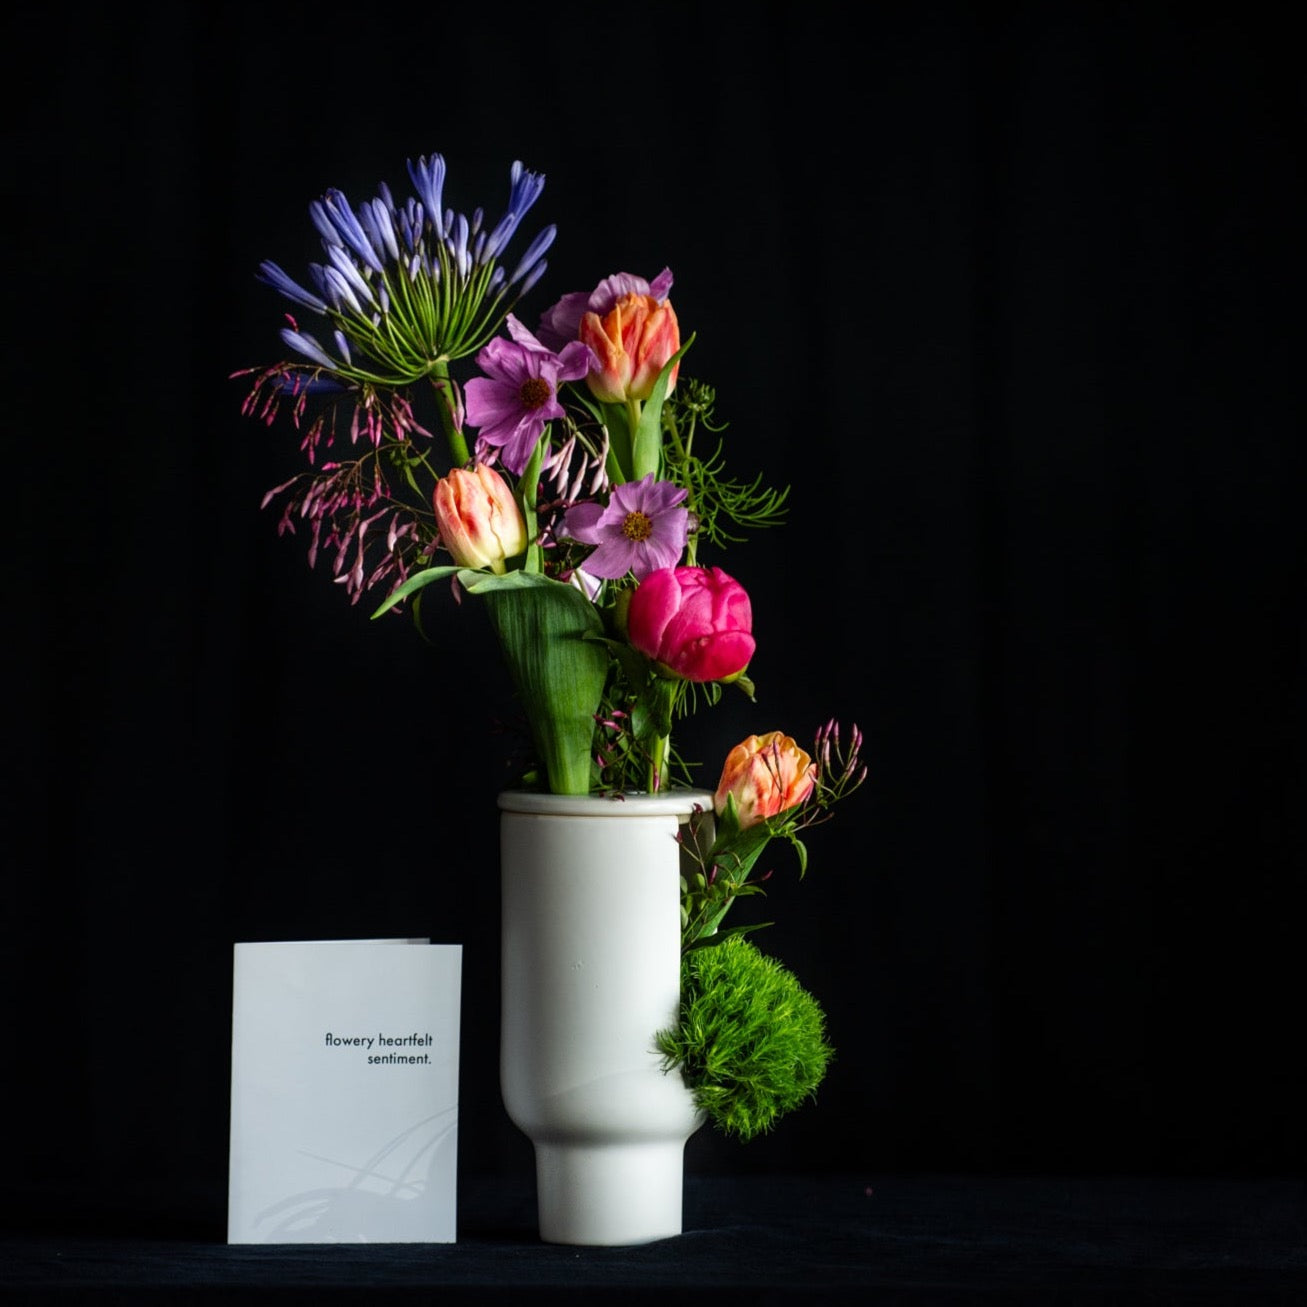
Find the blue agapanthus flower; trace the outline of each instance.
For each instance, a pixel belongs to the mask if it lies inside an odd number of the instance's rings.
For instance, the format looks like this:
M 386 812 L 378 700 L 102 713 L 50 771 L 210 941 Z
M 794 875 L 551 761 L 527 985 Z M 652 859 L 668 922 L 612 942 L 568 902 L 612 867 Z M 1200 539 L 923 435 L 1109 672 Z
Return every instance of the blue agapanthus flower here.
M 479 207 L 471 217 L 444 207 L 445 160 L 437 154 L 407 162 L 415 193 L 399 205 L 384 182 L 376 196 L 354 207 L 342 192 L 332 188 L 309 205 L 309 215 L 322 241 L 325 260 L 309 266 L 309 286 L 299 283 L 271 260 L 260 264 L 260 278 L 298 306 L 324 318 L 326 330 L 318 337 L 294 324 L 282 332 L 282 340 L 313 367 L 331 371 L 348 382 L 401 387 L 428 376 L 441 376 L 450 361 L 475 353 L 494 335 L 519 299 L 533 287 L 548 267 L 543 257 L 557 233 L 552 224 L 538 232 L 511 268 L 502 261 L 524 217 L 542 193 L 545 177 L 513 162 L 507 207 L 493 227 L 487 227 Z

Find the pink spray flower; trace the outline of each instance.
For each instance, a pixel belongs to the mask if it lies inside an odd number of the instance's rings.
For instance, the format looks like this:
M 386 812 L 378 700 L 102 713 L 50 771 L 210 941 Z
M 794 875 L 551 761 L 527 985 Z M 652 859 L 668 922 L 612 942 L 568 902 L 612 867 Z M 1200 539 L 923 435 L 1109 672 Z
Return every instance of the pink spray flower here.
M 702 682 L 734 680 L 743 674 L 756 648 L 751 632 L 751 603 L 743 587 L 719 568 L 683 567 L 660 569 L 650 573 L 633 592 L 628 611 L 628 635 L 632 646 L 683 679 Z

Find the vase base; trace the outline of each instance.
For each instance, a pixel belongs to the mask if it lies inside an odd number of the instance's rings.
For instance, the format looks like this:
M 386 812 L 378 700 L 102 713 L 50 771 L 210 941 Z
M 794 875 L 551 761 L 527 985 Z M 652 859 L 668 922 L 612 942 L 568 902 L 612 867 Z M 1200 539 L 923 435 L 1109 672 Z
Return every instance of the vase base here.
M 568 1245 L 611 1246 L 647 1243 L 681 1234 L 684 1140 L 590 1145 L 539 1142 L 535 1143 L 539 1230 L 541 1241 Z

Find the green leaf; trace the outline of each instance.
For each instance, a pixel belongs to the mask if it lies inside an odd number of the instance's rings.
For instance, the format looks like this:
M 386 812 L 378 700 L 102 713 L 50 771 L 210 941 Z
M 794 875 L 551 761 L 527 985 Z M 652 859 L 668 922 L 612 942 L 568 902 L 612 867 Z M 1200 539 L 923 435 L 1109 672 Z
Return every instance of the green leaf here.
M 423 570 L 410 576 L 407 580 L 387 597 L 371 616 L 374 620 L 389 610 L 410 595 L 434 581 L 451 576 L 462 571 L 459 567 L 446 565 Z
M 718 815 L 716 839 L 713 848 L 723 847 L 730 841 L 738 837 L 740 831 L 738 805 L 733 793 L 728 792 L 722 812 Z
M 676 684 L 663 677 L 653 676 L 638 694 L 633 711 L 633 720 L 644 724 L 635 726 L 637 737 L 651 736 L 666 737 L 672 732 L 672 712 L 676 691 Z
M 544 576 L 520 571 L 501 575 L 465 570 L 458 577 L 467 592 L 485 600 L 516 690 L 525 708 L 535 747 L 545 770 L 549 790 L 556 794 L 587 794 L 591 787 L 591 760 L 596 717 L 607 677 L 609 658 L 605 645 L 592 637 L 602 633 L 602 623 L 595 606 L 576 588 Z
M 801 880 L 806 872 L 808 862 L 808 854 L 806 846 L 799 838 L 791 836 L 791 842 L 797 854 L 799 863 L 799 876 Z
M 601 406 L 602 419 L 608 433 L 609 445 L 606 468 L 610 481 L 615 484 L 623 483 L 630 479 L 630 470 L 632 466 L 632 437 L 627 409 L 624 403 L 606 403 Z
M 760 922 L 733 927 L 710 935 L 702 935 L 684 947 L 684 952 L 718 945 L 729 939 L 771 926 L 773 922 Z
M 618 664 L 629 685 L 633 687 L 640 687 L 649 676 L 652 663 L 646 656 L 631 646 L 607 636 L 594 637 L 606 648 L 609 654 Z
M 538 574 L 543 572 L 543 551 L 537 540 L 538 530 L 537 507 L 537 488 L 545 451 L 550 439 L 550 424 L 546 423 L 519 481 L 519 498 L 525 525 L 528 543 L 524 565 L 525 572 Z

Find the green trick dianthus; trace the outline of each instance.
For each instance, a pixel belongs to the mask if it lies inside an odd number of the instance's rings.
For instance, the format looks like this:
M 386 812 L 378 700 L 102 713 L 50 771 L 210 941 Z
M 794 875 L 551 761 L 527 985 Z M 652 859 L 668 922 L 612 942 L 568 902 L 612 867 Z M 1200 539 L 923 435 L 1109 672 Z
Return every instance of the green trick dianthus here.
M 822 1009 L 791 972 L 740 936 L 730 936 L 718 944 L 689 950 L 683 958 L 681 1007 L 678 1026 L 658 1033 L 657 1042 L 667 1070 L 679 1067 L 700 1108 L 722 1132 L 746 1140 L 771 1129 L 777 1119 L 813 1097 L 835 1052 L 826 1040 L 826 1020 Z

